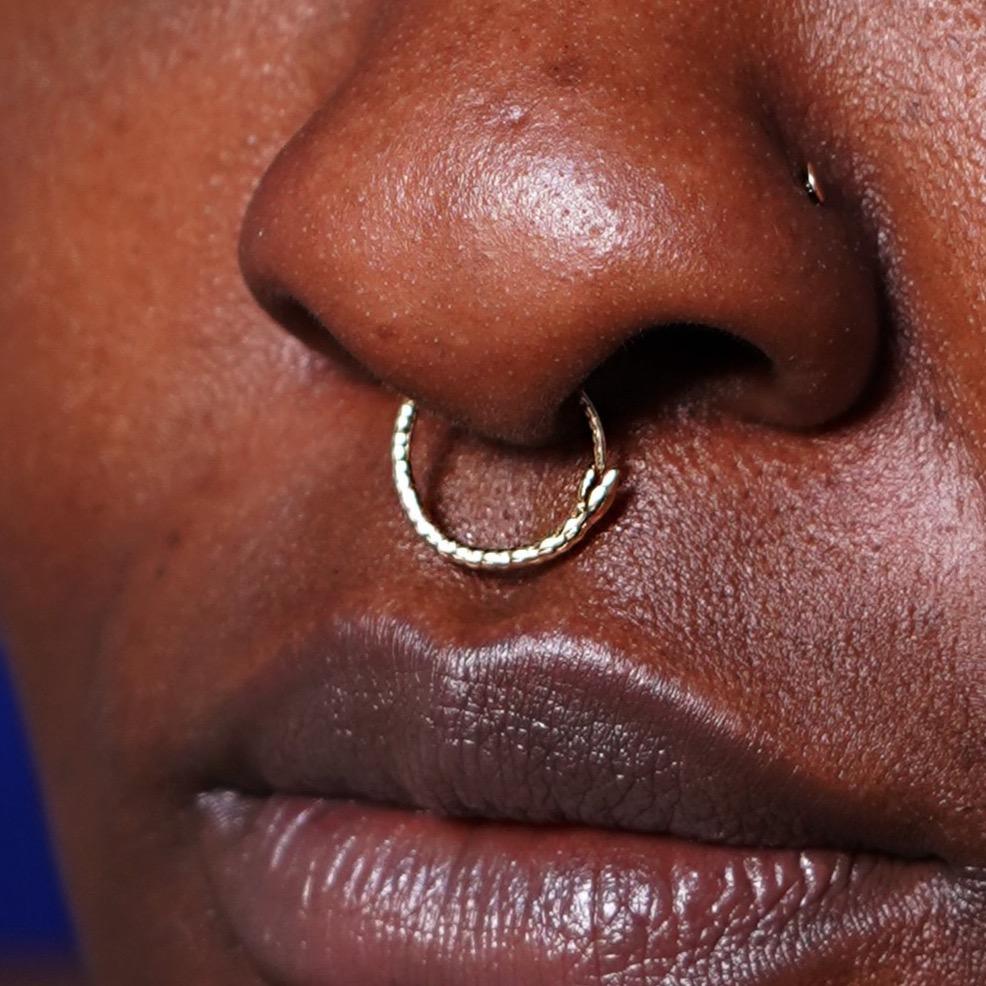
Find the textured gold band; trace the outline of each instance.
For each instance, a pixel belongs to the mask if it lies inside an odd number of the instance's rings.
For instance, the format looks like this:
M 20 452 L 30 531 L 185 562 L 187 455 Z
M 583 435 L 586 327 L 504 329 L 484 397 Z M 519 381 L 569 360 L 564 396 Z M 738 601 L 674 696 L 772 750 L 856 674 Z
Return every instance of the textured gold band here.
M 579 486 L 574 511 L 557 530 L 535 543 L 519 547 L 504 549 L 475 547 L 457 542 L 439 530 L 424 512 L 414 482 L 410 458 L 411 442 L 416 415 L 416 404 L 408 399 L 401 404 L 395 423 L 392 445 L 393 478 L 402 508 L 417 534 L 440 555 L 450 561 L 468 568 L 492 571 L 509 571 L 547 562 L 568 551 L 584 538 L 593 524 L 600 519 L 612 502 L 619 477 L 618 470 L 606 468 L 606 442 L 599 415 L 584 390 L 580 396 L 593 438 L 593 465 L 587 469 Z

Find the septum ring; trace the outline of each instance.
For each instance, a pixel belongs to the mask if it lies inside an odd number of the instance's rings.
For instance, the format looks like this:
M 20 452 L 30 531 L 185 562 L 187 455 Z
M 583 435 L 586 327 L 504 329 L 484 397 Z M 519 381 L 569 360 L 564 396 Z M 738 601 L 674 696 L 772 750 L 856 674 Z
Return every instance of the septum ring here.
M 410 458 L 412 437 L 417 411 L 414 400 L 405 400 L 400 407 L 395 423 L 392 445 L 393 480 L 404 512 L 417 534 L 443 558 L 467 568 L 490 571 L 510 571 L 548 562 L 567 552 L 580 542 L 613 502 L 619 475 L 618 469 L 607 468 L 605 437 L 598 412 L 583 390 L 579 398 L 588 421 L 593 441 L 593 463 L 585 472 L 580 483 L 573 512 L 555 531 L 535 543 L 507 549 L 478 547 L 458 542 L 441 531 L 424 511 L 414 482 Z

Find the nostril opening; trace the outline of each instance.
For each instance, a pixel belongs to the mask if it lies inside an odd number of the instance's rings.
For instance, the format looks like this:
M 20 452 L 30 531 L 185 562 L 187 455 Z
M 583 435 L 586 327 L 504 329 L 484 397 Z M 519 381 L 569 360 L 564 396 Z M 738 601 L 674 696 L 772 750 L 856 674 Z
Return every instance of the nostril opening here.
M 586 385 L 593 397 L 606 406 L 608 420 L 633 420 L 658 414 L 679 413 L 690 408 L 695 410 L 732 401 L 738 394 L 752 386 L 766 386 L 773 371 L 772 361 L 763 351 L 748 341 L 720 328 L 701 324 L 676 323 L 650 328 L 630 339 L 593 373 Z
M 367 370 L 352 354 L 341 345 L 320 319 L 294 297 L 286 294 L 269 294 L 262 299 L 263 307 L 280 326 L 299 341 L 310 351 L 323 358 L 334 367 L 359 376 L 363 380 L 372 379 Z

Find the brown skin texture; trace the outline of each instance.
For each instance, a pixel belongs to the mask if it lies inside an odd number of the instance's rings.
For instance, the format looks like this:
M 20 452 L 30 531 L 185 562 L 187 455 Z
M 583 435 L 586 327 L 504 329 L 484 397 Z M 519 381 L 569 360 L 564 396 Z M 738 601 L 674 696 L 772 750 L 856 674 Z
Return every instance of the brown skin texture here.
M 0 986 L 83 986 L 84 981 L 80 972 L 67 960 L 42 960 L 37 961 L 23 960 L 14 960 L 0 970 Z
M 608 642 L 702 694 L 745 743 L 823 787 L 860 798 L 861 844 L 986 869 L 986 243 L 986 17 L 980 0 L 662 2 L 175 0 L 167 2 L 0 0 L 0 618 L 35 740 L 59 845 L 94 980 L 104 984 L 259 983 L 217 914 L 197 855 L 194 795 L 214 780 L 200 751 L 216 744 L 232 695 L 267 674 L 278 644 L 317 619 L 326 602 L 418 617 L 448 638 L 514 626 L 603 625 Z M 394 501 L 386 453 L 398 392 L 414 394 L 429 410 L 420 453 L 445 456 L 431 477 L 440 514 L 457 534 L 502 544 L 537 531 L 561 510 L 586 440 L 567 404 L 587 379 L 628 481 L 609 525 L 566 562 L 524 578 L 489 580 L 449 567 L 416 543 Z M 822 983 L 975 984 L 986 974 L 986 894 L 969 894 L 963 910 Z M 799 169 L 812 159 L 827 189 L 823 208 L 803 194 Z M 727 331 L 755 350 L 707 336 L 683 323 Z M 443 443 L 441 419 L 463 426 Z

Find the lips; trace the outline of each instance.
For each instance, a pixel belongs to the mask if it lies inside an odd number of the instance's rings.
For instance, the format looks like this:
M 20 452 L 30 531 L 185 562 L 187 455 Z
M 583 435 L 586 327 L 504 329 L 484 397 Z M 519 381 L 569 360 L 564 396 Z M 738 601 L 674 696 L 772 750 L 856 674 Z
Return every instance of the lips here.
M 939 875 L 932 864 L 913 865 L 822 851 L 739 851 L 674 840 L 586 830 L 458 822 L 402 810 L 303 798 L 251 799 L 219 792 L 201 800 L 209 822 L 206 840 L 213 878 L 229 916 L 262 971 L 276 982 L 368 986 L 499 986 L 503 984 L 649 984 L 850 982 L 850 970 L 863 971 L 861 956 L 887 946 L 903 917 L 928 916 Z M 821 962 L 838 980 L 805 978 Z
M 935 856 L 933 837 L 863 792 L 846 792 L 771 756 L 751 725 L 717 712 L 697 695 L 589 639 L 559 634 L 515 635 L 488 645 L 444 646 L 394 619 L 335 623 L 328 634 L 277 662 L 283 677 L 242 700 L 233 717 L 245 725 L 227 750 L 213 789 L 201 798 L 206 862 L 224 911 L 256 962 L 274 981 L 292 983 L 414 984 L 711 982 L 695 970 L 718 968 L 730 983 L 801 983 L 822 954 L 827 975 L 837 971 L 900 933 L 900 924 L 927 922 L 933 902 L 960 892 L 963 876 Z M 806 954 L 802 944 L 815 939 L 826 947 Z
M 529 824 L 567 824 L 669 835 L 721 844 L 789 848 L 810 845 L 923 857 L 946 854 L 912 820 L 863 791 L 848 791 L 771 754 L 756 725 L 728 715 L 695 692 L 591 639 L 556 633 L 508 636 L 486 645 L 444 646 L 399 621 L 339 623 L 298 660 L 296 675 L 261 693 L 234 717 L 248 723 L 221 778 L 250 791 L 302 794 L 394 804 L 455 817 L 474 817 Z

